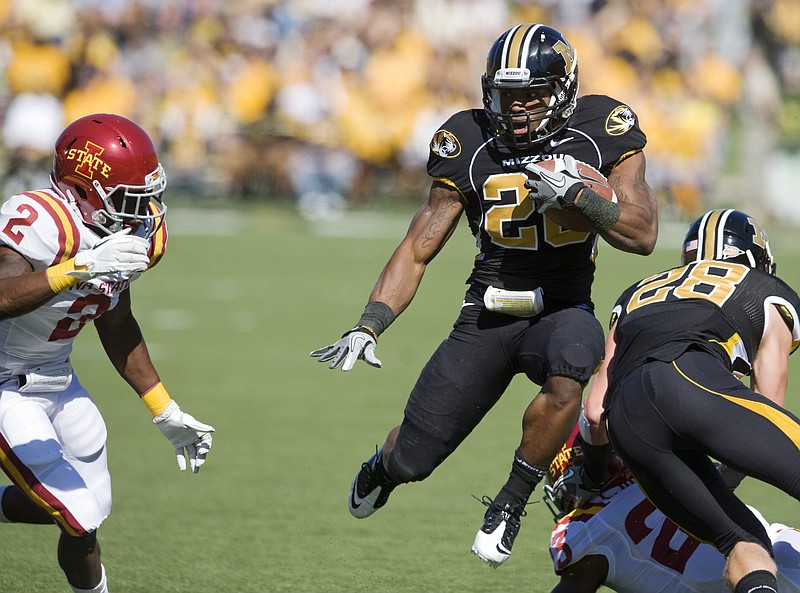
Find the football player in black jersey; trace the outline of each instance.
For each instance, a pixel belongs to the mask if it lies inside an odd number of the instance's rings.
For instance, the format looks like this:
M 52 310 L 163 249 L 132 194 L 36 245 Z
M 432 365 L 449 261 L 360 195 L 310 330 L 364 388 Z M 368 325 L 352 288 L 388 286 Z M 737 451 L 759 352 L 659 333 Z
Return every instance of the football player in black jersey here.
M 800 296 L 776 276 L 767 236 L 760 224 L 743 212 L 728 209 L 709 211 L 692 224 L 683 243 L 682 265 L 649 277 L 628 288 L 616 302 L 606 346 L 606 357 L 586 397 L 583 432 L 587 466 L 574 477 L 601 480 L 605 463 L 598 462 L 610 452 L 607 436 L 649 498 L 670 519 L 697 538 L 714 544 L 727 559 L 725 578 L 731 591 L 776 591 L 775 570 L 770 541 L 762 525 L 732 490 L 744 475 L 755 476 L 800 500 L 800 420 L 783 408 L 788 379 L 788 356 L 800 346 Z M 738 481 L 718 472 L 712 458 L 739 473 Z M 750 375 L 750 389 L 738 377 Z M 608 435 L 602 429 L 605 410 Z M 583 493 L 574 483 L 571 493 Z
M 491 47 L 483 77 L 484 107 L 455 113 L 432 137 L 428 166 L 432 182 L 429 197 L 416 214 L 407 233 L 381 273 L 358 323 L 335 343 L 310 354 L 348 372 L 359 358 L 375 368 L 382 364 L 375 355 L 376 339 L 413 300 L 427 265 L 450 238 L 463 214 L 479 248 L 461 311 L 451 333 L 428 361 L 411 393 L 401 425 L 392 429 L 377 454 L 362 465 L 351 486 L 349 508 L 354 517 L 365 518 L 381 508 L 396 485 L 425 479 L 465 439 L 502 395 L 515 375 L 521 372 L 542 388 L 524 413 L 522 441 L 514 456 L 510 478 L 486 512 L 472 551 L 495 567 L 509 557 L 523 507 L 576 422 L 585 385 L 603 358 L 604 333 L 594 314 L 591 293 L 598 236 L 617 249 L 644 255 L 652 252 L 657 238 L 657 202 L 645 179 L 645 137 L 631 108 L 605 95 L 578 96 L 576 51 L 556 29 L 525 23 L 503 33 Z M 586 162 L 607 176 L 617 201 L 602 199 L 580 181 L 574 160 Z M 583 219 L 584 230 L 567 230 L 554 221 L 560 213 Z M 535 162 L 554 158 L 556 166 L 547 172 Z

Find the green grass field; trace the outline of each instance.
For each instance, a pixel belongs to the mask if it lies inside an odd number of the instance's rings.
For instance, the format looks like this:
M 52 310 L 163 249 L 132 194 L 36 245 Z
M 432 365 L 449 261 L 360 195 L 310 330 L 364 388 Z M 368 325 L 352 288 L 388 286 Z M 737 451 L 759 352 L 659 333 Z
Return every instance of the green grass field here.
M 382 339 L 377 352 L 385 367 L 379 370 L 360 364 L 352 373 L 332 372 L 307 354 L 331 342 L 357 321 L 376 276 L 403 234 L 411 212 L 374 216 L 355 212 L 344 222 L 311 225 L 286 208 L 197 213 L 176 207 L 170 211 L 172 234 L 167 258 L 133 287 L 134 308 L 166 387 L 184 409 L 217 429 L 209 461 L 199 475 L 179 474 L 169 444 L 150 423 L 147 410 L 110 367 L 91 328 L 80 337 L 72 360 L 82 381 L 93 394 L 106 419 L 115 508 L 99 533 L 113 593 L 223 592 L 404 593 L 549 592 L 555 582 L 547 547 L 552 518 L 543 503 L 531 504 L 510 563 L 496 572 L 476 560 L 468 551 L 485 509 L 472 496 L 494 495 L 506 477 L 519 436 L 522 411 L 537 389 L 520 377 L 476 431 L 427 481 L 397 488 L 387 508 L 366 521 L 351 519 L 345 501 L 353 474 L 401 417 L 409 390 L 430 353 L 446 335 L 458 312 L 475 248 L 465 223 L 432 265 L 412 306 Z M 69 590 L 55 560 L 56 528 L 2 524 L 0 592 L 49 593 Z M 636 279 L 677 263 L 679 233 L 664 228 L 660 244 L 668 245 L 648 258 L 621 254 L 602 244 L 595 298 L 603 325 L 617 293 Z M 779 491 L 747 479 L 740 494 L 769 518 L 800 526 L 800 506 Z M 800 277 L 800 246 L 790 231 L 773 238 L 782 276 L 796 286 Z M 793 356 L 788 407 L 800 413 L 800 355 Z M 215 221 L 225 232 L 216 234 L 202 219 Z

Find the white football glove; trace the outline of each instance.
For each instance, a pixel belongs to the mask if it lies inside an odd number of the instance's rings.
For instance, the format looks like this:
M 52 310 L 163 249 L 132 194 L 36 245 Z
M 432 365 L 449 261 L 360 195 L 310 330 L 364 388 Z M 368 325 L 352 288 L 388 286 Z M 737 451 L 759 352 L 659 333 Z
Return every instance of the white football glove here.
M 601 485 L 595 483 L 588 477 L 583 467 L 578 468 L 568 468 L 552 486 L 544 485 L 545 494 L 564 516 L 573 510 L 582 506 L 601 491 Z
M 148 241 L 143 238 L 129 235 L 130 229 L 126 229 L 108 236 L 100 241 L 90 249 L 82 251 L 75 256 L 74 261 L 76 267 L 83 267 L 87 269 L 77 269 L 67 272 L 68 275 L 82 280 L 88 280 L 96 277 L 117 274 L 127 277 L 135 273 L 144 272 L 149 264 L 149 258 L 147 254 L 149 247 Z
M 213 427 L 198 421 L 192 416 L 182 411 L 176 402 L 171 401 L 158 416 L 153 418 L 153 422 L 170 442 L 175 449 L 178 467 L 181 471 L 185 471 L 187 466 L 186 460 L 188 456 L 192 473 L 197 473 L 205 462 L 206 457 L 212 446 L 212 439 Z
M 331 361 L 328 368 L 333 369 L 342 363 L 341 370 L 345 372 L 350 371 L 354 366 L 357 360 L 361 359 L 371 366 L 379 368 L 383 365 L 380 360 L 375 356 L 376 340 L 368 331 L 356 327 L 346 333 L 335 343 L 326 347 L 311 352 L 310 356 L 319 358 L 319 362 Z
M 547 210 L 553 208 L 559 210 L 574 210 L 574 201 L 579 191 L 586 187 L 581 178 L 575 158 L 569 155 L 554 157 L 554 170 L 550 171 L 535 163 L 528 164 L 525 168 L 529 178 L 524 184 L 526 188 L 530 190 L 529 197 L 534 201 L 537 211 L 543 213 Z

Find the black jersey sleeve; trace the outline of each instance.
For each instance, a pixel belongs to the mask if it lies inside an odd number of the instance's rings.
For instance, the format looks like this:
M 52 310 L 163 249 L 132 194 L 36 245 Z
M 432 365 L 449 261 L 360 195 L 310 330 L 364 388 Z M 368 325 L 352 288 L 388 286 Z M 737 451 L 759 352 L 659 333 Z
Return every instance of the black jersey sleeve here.
M 459 112 L 450 117 L 434 134 L 429 145 L 429 156 L 427 166 L 427 171 L 430 177 L 460 190 L 469 183 L 468 174 L 470 167 L 470 160 L 480 146 L 491 140 L 486 131 L 486 125 L 479 120 L 487 118 L 482 110 L 472 109 Z

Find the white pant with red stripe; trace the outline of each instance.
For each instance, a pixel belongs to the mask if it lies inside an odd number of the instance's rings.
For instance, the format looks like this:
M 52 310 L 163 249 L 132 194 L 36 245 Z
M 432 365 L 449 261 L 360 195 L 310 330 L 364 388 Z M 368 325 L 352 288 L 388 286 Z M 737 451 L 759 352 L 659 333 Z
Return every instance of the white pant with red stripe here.
M 74 375 L 67 389 L 54 392 L 20 392 L 17 378 L 10 378 L 0 385 L 0 466 L 10 479 L 37 505 L 51 515 L 65 534 L 79 536 L 96 529 L 109 514 L 111 507 L 111 486 L 107 463 L 105 423 L 98 409 L 86 390 Z

